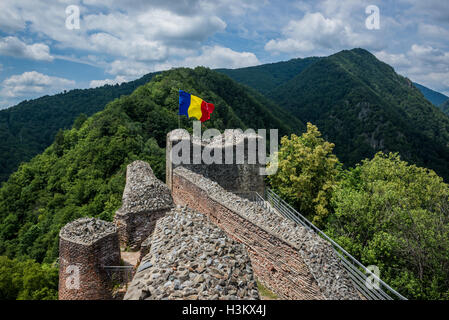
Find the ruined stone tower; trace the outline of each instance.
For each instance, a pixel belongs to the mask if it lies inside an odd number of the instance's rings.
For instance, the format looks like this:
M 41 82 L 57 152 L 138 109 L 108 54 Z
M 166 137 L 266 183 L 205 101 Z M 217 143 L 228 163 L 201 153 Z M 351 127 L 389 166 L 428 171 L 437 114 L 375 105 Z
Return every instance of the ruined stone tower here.
M 133 250 L 139 249 L 141 244 L 153 231 L 156 221 L 173 207 L 173 200 L 170 191 L 165 184 L 156 178 L 149 164 L 143 161 L 135 161 L 127 166 L 126 181 L 126 185 L 123 193 L 122 206 L 116 213 L 114 218 L 114 222 L 117 227 L 121 247 L 128 247 Z
M 100 300 L 111 299 L 111 282 L 105 269 L 104 266 L 116 266 L 120 264 L 120 251 L 118 237 L 116 228 L 113 223 L 107 222 L 93 218 L 81 218 L 66 225 L 60 230 L 59 239 L 59 260 L 60 264 L 59 273 L 59 300 Z
M 236 193 L 244 197 L 246 193 L 257 192 L 263 196 L 265 187 L 264 178 L 260 171 L 266 166 L 261 160 L 265 161 L 265 157 L 261 157 L 265 152 L 260 153 L 259 149 L 262 137 L 258 135 L 249 133 L 240 133 L 237 131 L 227 131 L 208 140 L 200 140 L 192 136 L 185 129 L 177 129 L 167 133 L 166 156 L 166 183 L 171 191 L 172 185 L 173 171 L 176 167 L 181 166 L 210 179 L 216 182 L 225 189 L 231 192 Z M 200 151 L 200 156 L 204 153 L 214 155 L 219 152 L 222 163 L 205 163 L 203 159 L 194 154 L 195 148 Z M 184 144 L 185 148 L 181 148 L 189 153 L 182 163 L 178 164 L 173 162 L 173 158 L 180 155 L 178 149 L 181 149 L 179 144 Z

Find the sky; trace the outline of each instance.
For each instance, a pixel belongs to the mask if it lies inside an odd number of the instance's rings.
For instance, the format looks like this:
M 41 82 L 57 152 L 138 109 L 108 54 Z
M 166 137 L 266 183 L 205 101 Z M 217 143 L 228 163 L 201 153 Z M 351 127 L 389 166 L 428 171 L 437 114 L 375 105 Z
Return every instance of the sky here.
M 393 66 L 397 72 L 419 83 L 449 96 L 449 0 L 333 0 L 315 1 L 223 0 L 212 1 L 194 0 L 0 0 L 0 109 L 15 105 L 21 101 L 76 88 L 88 88 L 134 80 L 147 73 L 183 66 L 192 67 L 200 65 L 212 68 L 237 68 L 312 56 L 326 56 L 345 49 L 359 47 L 369 50 L 379 59 Z M 372 5 L 378 8 L 379 24 L 373 28 L 373 17 Z

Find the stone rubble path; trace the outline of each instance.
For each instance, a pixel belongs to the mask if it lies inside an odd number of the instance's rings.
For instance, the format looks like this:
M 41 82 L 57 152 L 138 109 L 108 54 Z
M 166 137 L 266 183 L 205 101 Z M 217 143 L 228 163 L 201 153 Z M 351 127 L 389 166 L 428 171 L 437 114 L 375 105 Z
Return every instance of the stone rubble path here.
M 259 294 L 250 261 L 244 245 L 228 238 L 226 234 L 212 223 L 203 215 L 185 207 L 177 207 L 157 222 L 152 238 L 150 251 L 142 260 L 134 278 L 125 296 L 125 300 L 194 299 L 259 299 Z

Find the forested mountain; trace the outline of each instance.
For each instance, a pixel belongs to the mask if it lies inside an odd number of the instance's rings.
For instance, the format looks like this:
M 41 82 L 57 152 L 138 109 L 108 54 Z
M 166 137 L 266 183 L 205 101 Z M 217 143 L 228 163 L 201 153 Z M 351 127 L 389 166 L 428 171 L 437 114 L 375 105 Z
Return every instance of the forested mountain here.
M 74 90 L 56 95 L 23 102 L 16 106 L 0 111 L 0 138 L 3 142 L 0 148 L 0 182 L 5 181 L 21 162 L 27 161 L 50 145 L 59 129 L 69 128 L 77 116 L 83 113 L 89 116 L 103 109 L 108 102 L 123 95 L 129 94 L 139 86 L 149 81 L 154 74 L 148 74 L 140 79 L 119 85 L 81 90 Z M 303 74 L 310 77 L 313 72 L 319 73 L 307 80 L 319 81 L 308 85 L 321 97 L 320 104 L 332 102 L 338 110 L 338 104 L 345 99 L 342 95 L 350 95 L 350 86 L 339 81 L 340 73 L 330 73 L 333 69 L 327 70 L 321 65 L 337 59 L 343 52 L 332 57 L 322 58 L 313 57 L 238 69 L 218 69 L 218 71 L 260 92 L 270 99 L 279 99 L 276 104 L 290 108 L 311 101 L 308 90 L 294 92 L 295 82 L 306 82 L 300 75 L 310 68 L 315 68 Z M 398 141 L 392 141 L 393 137 L 386 140 L 381 137 L 384 125 L 359 132 L 354 136 L 352 130 L 361 128 L 360 118 L 346 128 L 346 121 L 351 111 L 345 107 L 337 122 L 344 130 L 335 141 L 338 146 L 336 151 L 342 161 L 350 165 L 379 150 L 390 151 L 400 151 L 405 159 L 434 169 L 448 179 L 447 173 L 439 168 L 448 166 L 437 159 L 441 158 L 446 159 L 446 148 L 441 149 L 432 141 L 427 141 L 429 146 L 419 154 L 415 153 L 417 144 L 410 141 L 404 145 L 399 140 L 403 138 L 401 133 Z M 431 116 L 421 117 L 419 113 L 429 109 L 429 104 L 424 103 L 424 99 L 419 97 L 417 91 L 410 87 L 406 90 L 414 97 L 409 97 L 414 104 L 424 106 L 415 116 L 422 124 L 419 128 L 425 127 L 425 121 L 433 121 Z M 321 122 L 317 122 L 321 131 L 331 140 L 336 137 L 335 128 L 329 132 L 328 127 L 333 125 L 336 119 L 325 119 L 331 113 L 323 113 Z M 314 105 L 305 105 L 292 111 L 305 122 L 315 119 L 307 117 L 305 110 L 314 109 Z M 375 82 L 382 84 L 383 78 L 393 75 L 391 68 L 381 68 L 386 74 L 377 73 Z M 384 85 L 376 89 L 376 94 L 383 98 L 385 92 L 389 97 L 399 92 L 390 93 Z M 427 98 L 432 100 L 427 92 L 435 92 L 440 99 L 440 94 L 415 83 Z M 375 66 L 379 63 L 372 55 L 367 54 L 368 60 L 367 65 Z M 356 55 L 351 57 L 346 54 L 345 63 L 356 65 L 360 60 L 353 60 Z M 429 123 L 434 129 L 425 128 L 421 133 L 425 136 L 429 130 L 434 132 L 438 125 Z M 356 106 L 366 101 L 360 92 L 360 99 L 353 99 Z M 330 92 L 323 86 L 326 78 L 328 78 L 327 84 L 335 87 Z M 447 124 L 442 124 L 442 136 L 446 135 Z M 449 115 L 449 105 L 439 107 Z M 401 111 L 389 104 L 389 109 L 396 110 L 400 115 Z M 363 77 L 370 76 L 368 73 L 358 80 L 367 83 Z M 415 128 L 412 121 L 408 127 Z M 359 64 L 358 69 L 367 67 Z M 354 81 L 354 74 L 349 77 Z M 338 112 L 333 106 L 333 113 Z M 350 154 L 343 156 L 348 150 Z M 358 144 L 359 140 L 366 143 Z M 433 112 L 437 118 L 442 118 Z M 280 114 L 279 120 L 284 120 Z M 408 122 L 409 118 L 402 121 Z M 355 77 L 361 77 L 360 73 Z M 381 104 L 381 110 L 385 104 Z M 429 155 L 427 149 L 431 149 Z
M 301 131 L 303 127 L 302 123 L 257 93 L 247 89 L 226 76 L 205 68 L 171 70 L 155 76 L 150 82 L 140 87 L 129 96 L 122 97 L 108 104 L 105 109 L 87 119 L 80 117 L 72 129 L 58 132 L 53 144 L 29 162 L 21 165 L 0 190 L 0 255 L 21 258 L 31 258 L 37 261 L 51 263 L 58 255 L 58 233 L 63 224 L 83 216 L 99 217 L 110 221 L 115 211 L 121 204 L 121 198 L 125 182 L 126 165 L 137 159 L 148 161 L 159 178 L 164 180 L 165 168 L 165 141 L 167 132 L 178 127 L 178 89 L 182 88 L 216 105 L 210 121 L 204 123 L 205 128 L 212 127 L 221 130 L 228 128 L 279 128 L 281 135 Z M 181 117 L 181 126 L 192 130 L 191 118 Z
M 147 82 L 152 78 L 153 74 L 147 74 L 140 79 L 114 86 L 108 85 L 97 88 L 81 90 L 77 89 L 51 96 L 44 96 L 40 98 L 23 102 L 13 107 L 0 111 L 0 138 L 2 142 L 0 146 L 0 182 L 5 181 L 12 172 L 16 170 L 21 162 L 30 160 L 34 156 L 42 151 L 52 143 L 58 130 L 70 128 L 75 118 L 83 113 L 89 116 L 103 109 L 107 103 L 121 96 L 130 94 L 139 86 Z
M 449 100 L 448 100 L 441 105 L 440 106 L 441 110 L 446 114 L 449 116 Z
M 53 142 L 45 151 L 19 167 L 0 188 L 0 257 L 0 274 L 16 276 L 0 278 L 0 289 L 6 288 L 9 298 L 54 299 L 57 291 L 57 269 L 51 265 L 58 256 L 58 232 L 65 223 L 83 216 L 97 217 L 111 221 L 115 211 L 120 207 L 125 180 L 126 165 L 137 159 L 149 162 L 159 179 L 165 179 L 165 141 L 167 132 L 178 127 L 178 89 L 182 89 L 215 104 L 215 111 L 203 127 L 223 130 L 227 128 L 279 128 L 281 136 L 304 131 L 304 121 L 314 122 L 327 140 L 335 143 L 335 152 L 347 167 L 372 156 L 377 150 L 398 151 L 404 159 L 436 171 L 449 180 L 449 118 L 431 104 L 409 80 L 395 73 L 393 69 L 362 49 L 354 49 L 323 58 L 295 59 L 282 63 L 235 70 L 219 70 L 242 82 L 238 83 L 227 76 L 203 67 L 193 69 L 179 68 L 136 80 L 145 83 L 129 95 L 114 99 L 130 88 L 131 84 L 87 90 L 76 90 L 63 94 L 28 102 L 38 106 L 33 117 L 15 114 L 25 125 L 39 118 L 44 132 L 49 127 L 56 132 Z M 383 161 L 378 167 L 379 155 L 373 161 L 373 168 L 366 162 L 343 172 L 338 164 L 338 175 L 330 171 L 330 176 L 344 180 L 337 189 L 329 189 L 327 218 L 322 221 L 339 241 L 365 263 L 381 264 L 390 271 L 386 279 L 411 297 L 422 298 L 448 298 L 438 285 L 431 284 L 447 274 L 440 271 L 436 277 L 426 277 L 416 282 L 402 271 L 415 268 L 397 270 L 398 260 L 385 251 L 392 242 L 388 238 L 360 241 L 358 233 L 331 228 L 336 216 L 346 222 L 339 227 L 347 225 L 364 230 L 366 224 L 387 235 L 393 230 L 383 219 L 377 212 L 386 212 L 388 217 L 399 208 L 408 214 L 410 205 L 416 210 L 424 208 L 433 212 L 427 203 L 432 203 L 447 215 L 447 185 L 431 171 L 419 169 L 419 175 L 404 175 L 416 167 L 401 171 L 399 160 Z M 313 184 L 322 181 L 321 159 L 305 164 L 313 169 L 300 172 Z M 60 121 L 65 125 L 46 126 L 45 116 L 52 118 L 50 113 L 40 115 L 46 104 L 50 103 L 57 116 L 63 117 L 64 108 L 70 109 L 71 122 L 55 118 L 48 122 L 53 125 Z M 444 261 L 441 269 L 446 270 L 446 257 L 433 257 L 425 270 L 430 270 Z M 106 96 L 97 101 L 113 100 L 103 109 L 99 103 L 87 101 L 90 93 L 93 99 L 102 92 Z M 417 234 L 409 225 L 406 214 L 397 221 L 412 236 Z M 180 116 L 180 126 L 191 131 L 192 120 Z M 431 243 L 431 254 L 439 255 L 442 241 Z M 434 239 L 433 229 L 423 224 L 427 239 Z M 102 110 L 89 117 L 85 116 L 95 111 L 80 105 L 84 100 L 90 107 Z M 70 103 L 60 100 L 63 105 L 51 104 L 66 95 L 72 97 Z M 412 247 L 419 253 L 423 245 L 420 237 Z M 305 139 L 296 137 L 308 150 L 312 147 Z M 1 125 L 17 135 L 19 125 L 13 130 L 7 125 Z M 323 156 L 323 151 L 319 147 L 313 155 Z M 35 274 L 36 281 L 27 281 L 31 273 Z M 372 208 L 373 215 L 365 210 L 369 204 Z M 390 195 L 392 191 L 396 191 L 393 203 Z M 423 220 L 427 215 L 416 211 Z M 413 201 L 403 202 L 408 195 Z M 318 207 L 322 202 L 311 201 Z M 15 107 L 8 111 L 14 115 Z M 359 195 L 355 203 L 353 194 Z M 405 257 L 400 263 L 408 263 Z
M 428 100 L 436 106 L 438 107 L 439 106 L 446 101 L 449 100 L 449 97 L 443 94 L 428 88 L 424 86 L 417 83 L 413 83 L 415 87 L 419 89 L 426 99 Z
M 306 67 L 320 59 L 316 57 L 302 59 L 298 58 L 287 61 L 261 65 L 257 66 L 237 69 L 218 69 L 216 70 L 229 76 L 238 82 L 245 84 L 264 94 L 270 92 L 278 86 L 290 80 L 303 71 Z
M 327 140 L 336 144 L 335 152 L 345 165 L 351 166 L 365 158 L 371 158 L 377 151 L 392 152 L 399 152 L 403 159 L 421 166 L 433 169 L 449 182 L 449 117 L 425 99 L 419 90 L 414 87 L 411 81 L 395 73 L 393 68 L 377 59 L 368 51 L 361 49 L 343 51 L 328 57 L 316 59 L 304 68 L 294 77 L 269 91 L 265 95 L 294 114 L 302 121 L 316 124 Z M 236 80 L 251 78 L 252 68 L 247 68 L 245 77 L 235 72 L 226 72 Z M 258 89 L 260 86 L 251 82 L 242 82 Z M 257 79 L 257 71 L 253 79 Z

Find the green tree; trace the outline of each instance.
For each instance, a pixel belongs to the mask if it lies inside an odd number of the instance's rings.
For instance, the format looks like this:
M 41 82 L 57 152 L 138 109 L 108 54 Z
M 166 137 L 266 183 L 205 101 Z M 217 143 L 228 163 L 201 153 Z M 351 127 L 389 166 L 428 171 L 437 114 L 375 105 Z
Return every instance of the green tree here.
M 332 152 L 335 145 L 328 142 L 323 139 L 317 127 L 307 122 L 307 132 L 299 136 L 292 134 L 290 139 L 286 136 L 281 139 L 281 145 L 278 155 L 278 170 L 276 174 L 269 176 L 271 186 L 281 197 L 285 199 L 299 210 L 302 214 L 311 219 L 318 225 L 322 225 L 330 211 L 330 199 L 336 182 L 336 178 L 339 172 L 340 164 L 336 156 Z
M 371 160 L 365 160 L 354 169 L 347 171 L 335 191 L 332 200 L 335 213 L 329 221 L 326 232 L 365 264 L 378 266 L 381 272 L 381 278 L 404 295 L 417 299 L 449 299 L 449 186 L 431 170 L 411 165 L 401 160 L 398 154 L 387 154 L 379 153 Z
M 194 70 L 183 68 L 165 72 L 155 77 L 148 83 L 138 88 L 130 95 L 119 98 L 107 105 L 105 109 L 88 118 L 80 114 L 70 130 L 61 130 L 55 134 L 54 142 L 41 154 L 22 164 L 0 188 L 0 254 L 10 258 L 33 259 L 38 262 L 53 263 L 58 255 L 58 232 L 64 224 L 84 216 L 97 217 L 110 222 L 121 203 L 127 165 L 137 159 L 149 162 L 158 179 L 165 180 L 165 153 L 166 133 L 178 127 L 178 89 L 182 88 L 215 104 L 216 108 L 211 119 L 204 124 L 205 128 L 215 127 L 221 130 L 228 128 L 278 128 L 282 135 L 297 131 L 303 124 L 293 117 L 285 116 L 281 108 L 266 102 L 263 97 L 234 82 L 226 76 L 199 66 Z M 191 130 L 192 120 L 182 116 L 180 120 L 181 127 Z
M 10 259 L 4 256 L 0 256 L 0 300 L 54 300 L 58 298 L 58 268 L 44 264 L 40 265 L 33 260 L 28 260 L 20 261 L 16 259 Z
M 88 118 L 87 114 L 81 113 L 75 120 L 71 128 L 80 129 L 82 125 Z

